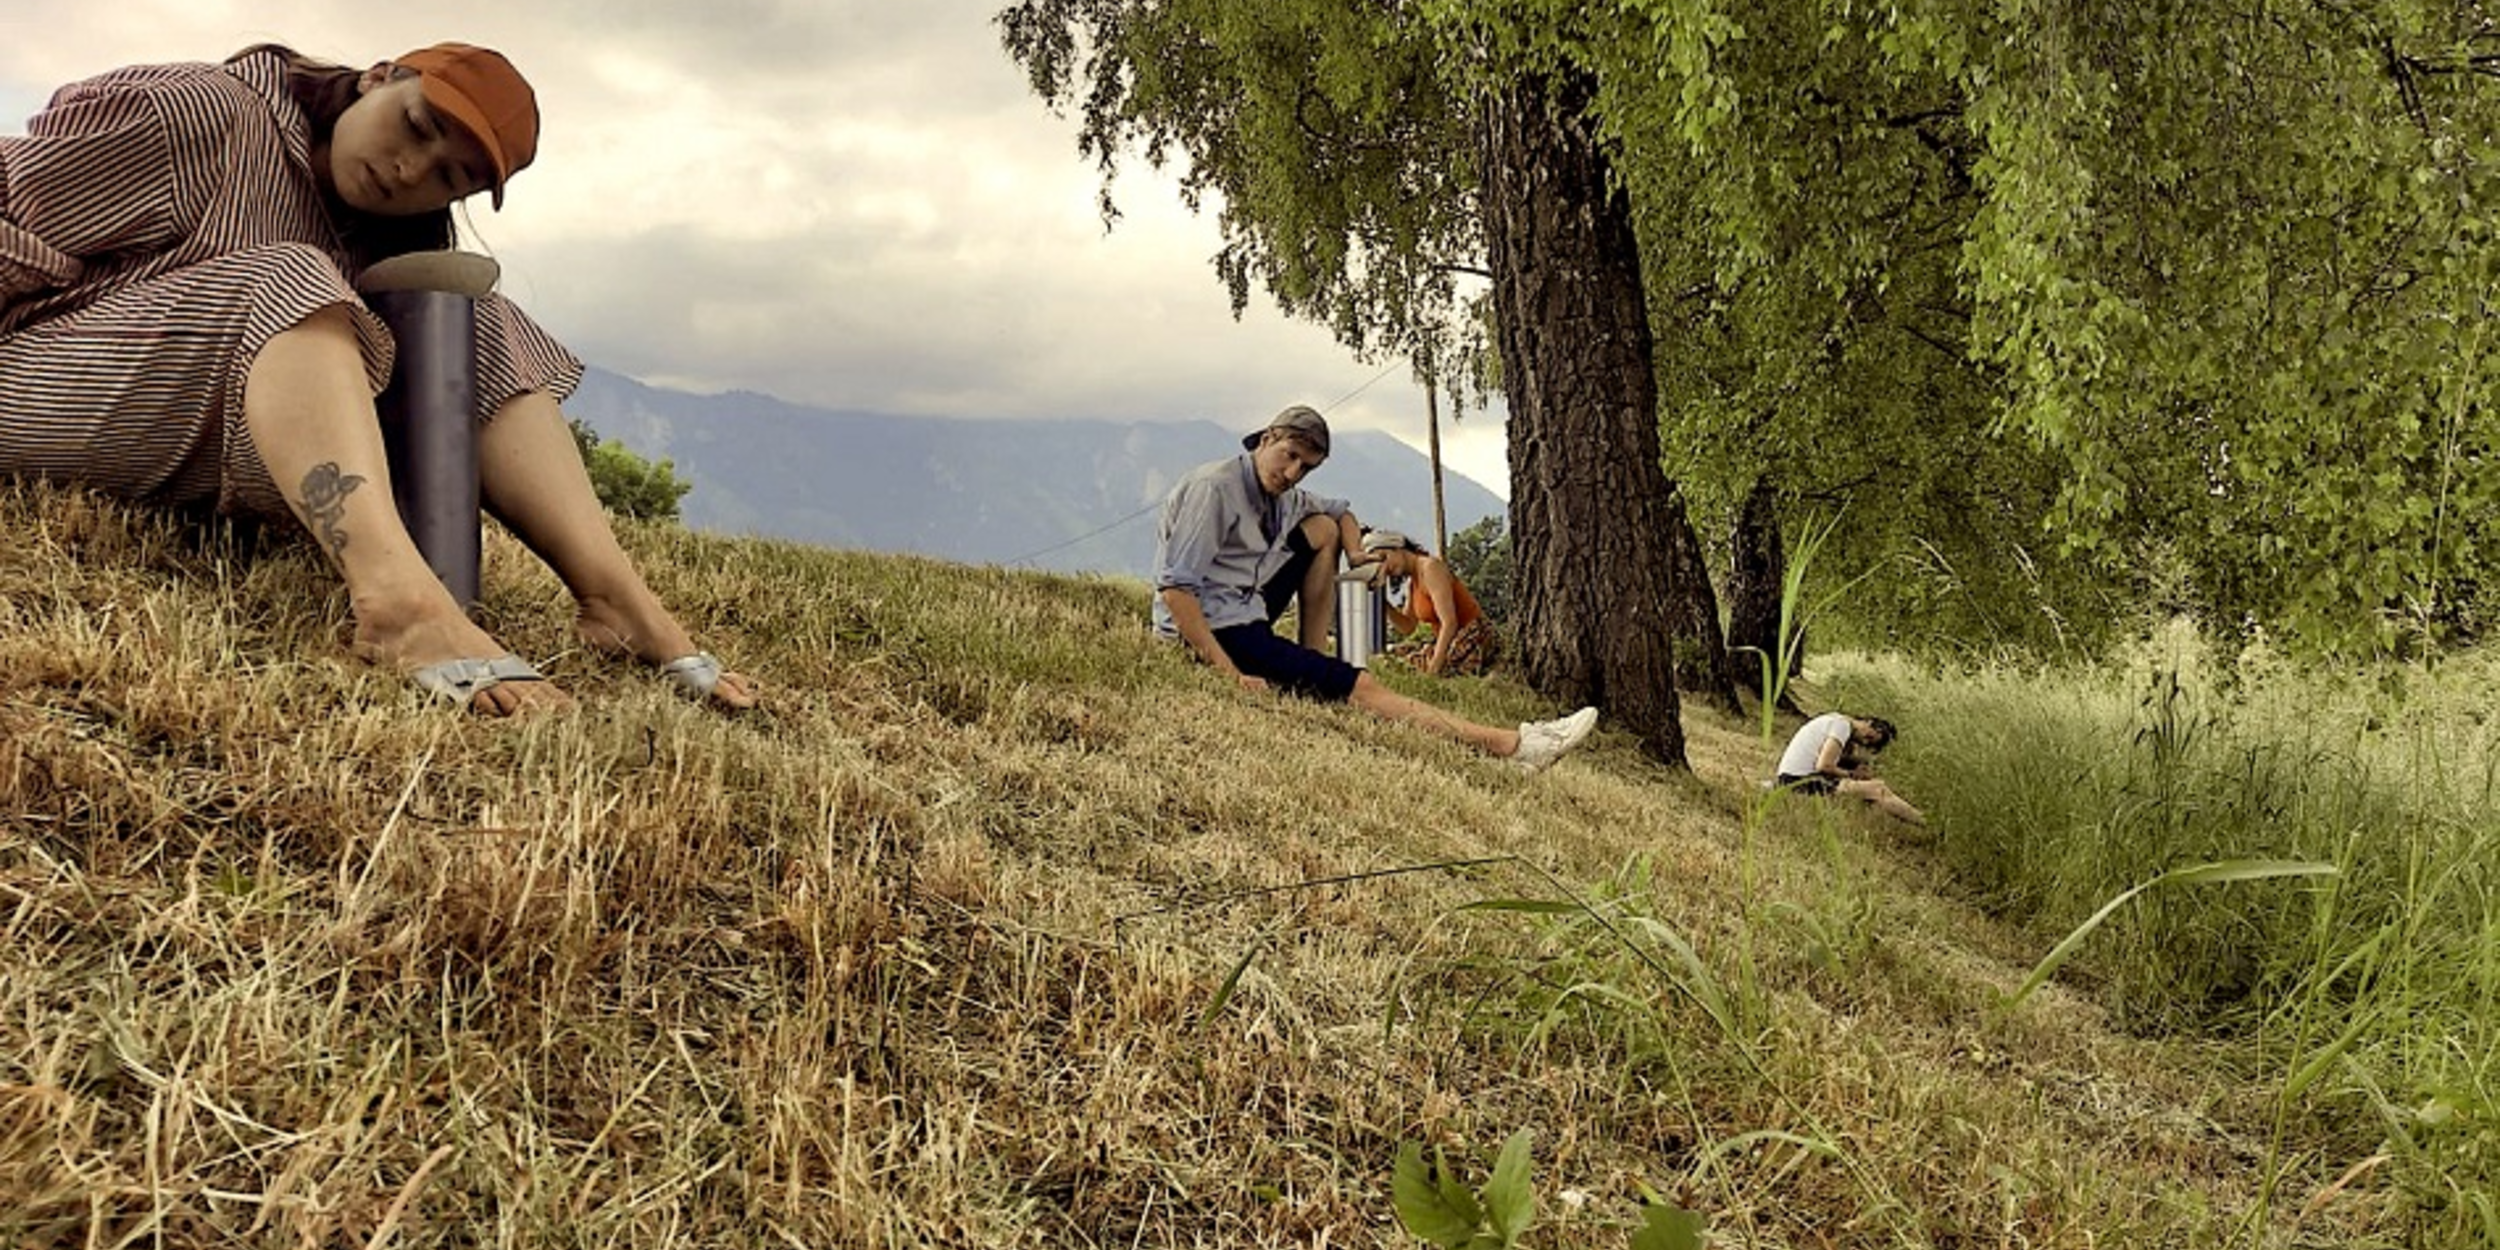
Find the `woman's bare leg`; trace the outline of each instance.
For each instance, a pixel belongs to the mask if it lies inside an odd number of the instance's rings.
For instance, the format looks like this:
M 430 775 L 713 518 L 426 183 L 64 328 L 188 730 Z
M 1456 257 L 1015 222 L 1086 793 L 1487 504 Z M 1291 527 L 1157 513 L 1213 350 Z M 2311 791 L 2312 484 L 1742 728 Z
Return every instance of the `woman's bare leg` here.
M 353 322 L 345 309 L 331 306 L 269 341 L 254 360 L 246 379 L 245 420 L 256 448 L 287 501 L 339 569 L 349 591 L 358 654 L 404 672 L 445 660 L 498 657 L 508 650 L 466 616 L 418 551 L 396 512 L 386 460 Z M 474 710 L 499 716 L 570 701 L 548 682 L 512 682 L 491 687 L 473 697 Z
M 646 584 L 617 541 L 556 401 L 544 392 L 528 392 L 511 399 L 478 436 L 482 502 L 558 575 L 578 602 L 578 628 L 585 642 L 604 651 L 623 652 L 656 665 L 696 652 L 695 642 Z M 711 697 L 726 707 L 747 708 L 755 703 L 752 684 L 741 674 L 724 671 Z

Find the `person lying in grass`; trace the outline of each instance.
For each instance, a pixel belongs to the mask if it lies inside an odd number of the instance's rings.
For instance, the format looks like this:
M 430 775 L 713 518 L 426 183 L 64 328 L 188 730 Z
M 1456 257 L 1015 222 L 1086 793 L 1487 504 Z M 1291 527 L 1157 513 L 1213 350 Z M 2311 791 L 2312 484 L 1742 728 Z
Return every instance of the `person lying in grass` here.
M 1299 404 L 1281 411 L 1264 429 L 1243 439 L 1244 454 L 1200 466 L 1175 486 L 1164 503 L 1159 524 L 1154 625 L 1159 635 L 1185 643 L 1194 656 L 1252 692 L 1279 690 L 1305 698 L 1350 704 L 1378 716 L 1415 725 L 1535 772 L 1549 766 L 1580 743 L 1595 725 L 1597 710 L 1589 707 L 1563 718 L 1506 728 L 1479 724 L 1393 691 L 1362 670 L 1324 652 L 1335 615 L 1334 587 L 1341 553 L 1360 566 L 1378 558 L 1362 550 L 1359 524 L 1345 502 L 1305 492 L 1299 483 L 1330 454 L 1330 430 L 1319 412 Z M 1299 642 L 1279 636 L 1272 622 L 1297 599 L 1300 609 Z
M 1475 597 L 1445 562 L 1399 531 L 1379 529 L 1366 532 L 1361 543 L 1383 590 L 1389 627 L 1403 639 L 1410 639 L 1420 631 L 1429 630 L 1428 641 L 1393 644 L 1390 653 L 1435 677 L 1484 673 L 1498 657 L 1498 637 Z
M 374 402 L 394 359 L 390 334 L 356 294 L 355 278 L 378 260 L 452 246 L 451 204 L 484 191 L 499 208 L 510 178 L 534 159 L 540 118 L 532 88 L 499 52 L 458 43 L 434 45 L 357 71 L 263 44 L 220 62 L 125 67 L 60 89 L 19 135 L 0 138 L 0 475 L 71 482 L 126 499 L 301 522 L 344 578 L 355 623 L 356 652 L 471 710 L 500 716 L 571 701 L 471 620 L 426 564 L 396 512 Z M 754 704 L 752 684 L 700 649 L 633 568 L 610 528 L 557 405 L 582 378 L 583 364 L 498 294 L 478 300 L 479 473 L 483 503 L 562 578 L 578 605 L 578 633 L 592 648 L 653 664 L 683 692 L 731 710 Z
M 1881 718 L 1856 719 L 1835 711 L 1810 719 L 1791 739 L 1779 762 L 1775 785 L 1801 794 L 1823 796 L 1835 794 L 1864 801 L 1889 815 L 1913 825 L 1925 826 L 1923 814 L 1873 776 L 1871 758 L 1897 737 L 1894 725 Z

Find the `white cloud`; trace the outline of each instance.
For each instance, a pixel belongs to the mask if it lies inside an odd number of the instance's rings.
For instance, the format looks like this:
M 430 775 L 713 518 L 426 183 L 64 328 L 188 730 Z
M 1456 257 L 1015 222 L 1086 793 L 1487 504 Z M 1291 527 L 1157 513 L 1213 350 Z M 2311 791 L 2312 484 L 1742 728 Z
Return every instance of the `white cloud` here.
M 10 26 L 46 36 L 0 42 L 0 103 L 13 125 L 60 83 L 127 63 L 219 57 L 263 39 L 359 64 L 444 38 L 503 49 L 539 89 L 545 126 L 539 162 L 516 181 L 503 213 L 473 205 L 473 239 L 504 262 L 508 291 L 595 364 L 668 385 L 759 390 L 806 404 L 915 415 L 1203 418 L 1251 426 L 1287 402 L 1322 404 L 1343 428 L 1380 428 L 1423 446 L 1425 399 L 1404 372 L 1358 362 L 1319 328 L 1289 321 L 1261 302 L 1236 322 L 1208 261 L 1219 245 L 1214 222 L 1182 210 L 1168 177 L 1131 170 L 1116 187 L 1124 219 L 1107 234 L 1096 212 L 1096 173 L 1075 152 L 1073 123 L 1048 114 L 998 45 L 994 0 L 739 0 L 711 3 L 670 0 L 439 0 L 424 6 L 367 0 L 9 0 Z M 1444 413 L 1445 456 L 1454 468 L 1507 493 L 1499 413 L 1451 424 Z

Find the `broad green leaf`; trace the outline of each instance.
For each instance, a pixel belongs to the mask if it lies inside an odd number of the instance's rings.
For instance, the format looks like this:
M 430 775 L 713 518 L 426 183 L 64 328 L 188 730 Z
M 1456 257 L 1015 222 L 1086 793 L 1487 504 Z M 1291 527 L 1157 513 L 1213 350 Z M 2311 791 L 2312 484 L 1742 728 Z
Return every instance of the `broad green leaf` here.
M 1706 1221 L 1698 1214 L 1670 1204 L 1651 1204 L 1643 1208 L 1643 1226 L 1633 1237 L 1630 1250 L 1706 1250 Z
M 1532 1131 L 1520 1128 L 1507 1140 L 1498 1157 L 1492 1177 L 1482 1193 L 1488 1221 L 1504 1247 L 1515 1244 L 1533 1222 L 1535 1204 L 1533 1187 L 1530 1179 Z
M 1425 1161 L 1419 1142 L 1401 1141 L 1393 1170 L 1393 1201 L 1402 1225 L 1409 1233 L 1437 1247 L 1452 1250 L 1466 1245 L 1479 1226 L 1470 1202 L 1468 1211 L 1455 1208 L 1446 1200 L 1444 1187 L 1437 1182 L 1433 1170 Z
M 1475 1195 L 1448 1165 L 1448 1160 L 1437 1145 L 1434 1151 L 1433 1179 L 1437 1193 L 1442 1203 L 1472 1230 L 1484 1224 L 1484 1212 Z

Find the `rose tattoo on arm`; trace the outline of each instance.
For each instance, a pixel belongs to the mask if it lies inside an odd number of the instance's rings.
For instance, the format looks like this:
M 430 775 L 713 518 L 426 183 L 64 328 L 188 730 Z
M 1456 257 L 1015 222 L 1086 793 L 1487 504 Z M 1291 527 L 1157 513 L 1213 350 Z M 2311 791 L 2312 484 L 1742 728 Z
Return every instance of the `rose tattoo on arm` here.
M 348 545 L 349 537 L 342 526 L 346 498 L 367 480 L 360 476 L 342 473 L 335 461 L 317 466 L 305 476 L 300 487 L 303 509 L 318 538 L 334 557 L 340 556 Z

